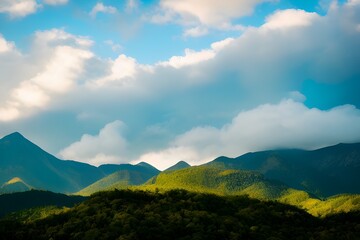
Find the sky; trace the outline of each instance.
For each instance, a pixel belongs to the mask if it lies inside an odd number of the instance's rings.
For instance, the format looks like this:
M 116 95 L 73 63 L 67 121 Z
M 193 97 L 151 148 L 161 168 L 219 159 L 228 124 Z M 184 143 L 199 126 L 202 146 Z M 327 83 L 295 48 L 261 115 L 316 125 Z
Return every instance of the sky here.
M 290 0 L 94 0 L 0 0 L 0 137 L 17 131 L 47 151 L 63 160 L 76 160 L 94 165 L 147 162 L 162 170 L 182 160 L 194 165 L 205 163 L 219 156 L 235 157 L 248 152 L 284 148 L 314 149 L 340 143 L 360 142 L 360 0 L 335 1 L 327 0 L 310 1 Z

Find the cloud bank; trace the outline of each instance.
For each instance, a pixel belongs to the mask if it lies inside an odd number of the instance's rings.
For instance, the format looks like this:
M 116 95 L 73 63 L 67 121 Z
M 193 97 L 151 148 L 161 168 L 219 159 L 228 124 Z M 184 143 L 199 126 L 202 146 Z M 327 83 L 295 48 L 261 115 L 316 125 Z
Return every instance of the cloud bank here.
M 291 99 L 286 99 L 277 104 L 264 104 L 250 110 L 240 112 L 231 122 L 219 128 L 211 126 L 196 127 L 176 137 L 167 149 L 160 151 L 147 153 L 141 156 L 136 162 L 145 161 L 161 169 L 165 169 L 179 161 L 184 160 L 191 164 L 201 164 L 214 159 L 219 156 L 223 155 L 234 157 L 252 151 L 257 151 L 270 149 L 287 148 L 313 149 L 336 144 L 340 142 L 344 142 L 348 143 L 360 141 L 360 110 L 351 105 L 338 106 L 328 110 L 320 110 L 316 108 L 308 108 L 303 103 L 297 102 Z

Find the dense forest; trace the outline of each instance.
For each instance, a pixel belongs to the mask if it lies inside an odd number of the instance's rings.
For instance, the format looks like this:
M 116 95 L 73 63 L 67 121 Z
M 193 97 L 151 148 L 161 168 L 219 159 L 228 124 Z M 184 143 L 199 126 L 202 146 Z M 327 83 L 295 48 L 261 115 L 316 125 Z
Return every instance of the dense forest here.
M 4 218 L 0 223 L 0 233 L 3 239 L 126 239 L 278 239 L 360 239 L 360 212 L 343 213 L 322 218 L 315 217 L 295 207 L 273 201 L 262 201 L 242 196 L 219 196 L 211 194 L 189 192 L 184 190 L 173 190 L 161 193 L 157 192 L 121 190 L 100 192 L 93 195 L 87 200 L 66 211 L 60 211 L 45 218 L 28 220 L 11 217 Z

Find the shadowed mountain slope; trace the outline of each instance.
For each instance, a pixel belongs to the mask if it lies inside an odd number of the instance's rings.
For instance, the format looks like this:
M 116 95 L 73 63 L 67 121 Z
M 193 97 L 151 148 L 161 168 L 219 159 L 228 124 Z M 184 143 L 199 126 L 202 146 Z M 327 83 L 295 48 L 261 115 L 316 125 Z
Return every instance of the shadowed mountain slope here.
M 250 170 L 257 171 L 265 175 L 265 177 L 278 180 L 294 188 L 301 189 L 320 196 L 329 196 L 342 193 L 360 193 L 360 142 L 353 144 L 340 144 L 312 151 L 296 150 L 275 150 L 250 153 L 235 158 L 219 157 L 206 165 L 213 166 L 218 166 L 235 169 Z
M 33 143 L 28 140 L 19 133 L 15 132 L 0 139 L 0 184 L 5 184 L 2 186 L 7 186 L 6 182 L 14 178 L 18 178 L 35 189 L 47 190 L 55 192 L 72 193 L 77 192 L 95 182 L 117 171 L 133 171 L 138 172 L 138 177 L 131 177 L 131 182 L 144 182 L 153 176 L 159 173 L 159 170 L 146 163 L 139 163 L 138 165 L 122 164 L 117 165 L 113 164 L 104 165 L 97 167 L 87 164 L 79 162 L 67 160 L 61 160 L 48 153 Z M 21 184 L 17 183 L 21 189 Z

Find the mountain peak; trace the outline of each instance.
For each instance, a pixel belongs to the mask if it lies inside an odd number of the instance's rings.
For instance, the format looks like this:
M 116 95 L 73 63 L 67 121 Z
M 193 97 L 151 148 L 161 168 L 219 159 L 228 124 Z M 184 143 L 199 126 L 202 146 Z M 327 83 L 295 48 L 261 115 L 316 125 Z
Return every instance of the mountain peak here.
M 15 141 L 22 140 L 26 139 L 23 135 L 18 132 L 14 132 L 2 138 L 1 140 L 8 140 Z
M 135 165 L 149 168 L 156 168 L 148 163 L 144 162 L 141 162 Z
M 184 161 L 180 161 L 178 162 L 174 165 L 165 170 L 165 171 L 174 170 L 178 170 L 192 166 L 188 164 L 188 163 Z

